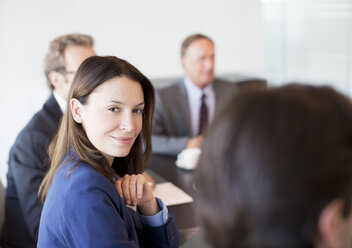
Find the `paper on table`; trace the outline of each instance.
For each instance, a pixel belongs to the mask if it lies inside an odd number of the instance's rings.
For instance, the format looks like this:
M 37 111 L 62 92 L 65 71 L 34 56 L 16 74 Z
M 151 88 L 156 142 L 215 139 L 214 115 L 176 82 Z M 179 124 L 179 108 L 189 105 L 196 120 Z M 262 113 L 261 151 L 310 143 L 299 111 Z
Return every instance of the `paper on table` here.
M 181 204 L 193 202 L 193 198 L 187 194 L 182 190 L 170 182 L 166 182 L 164 183 L 160 183 L 155 185 L 154 194 L 157 197 L 161 199 L 166 206 L 169 206 Z

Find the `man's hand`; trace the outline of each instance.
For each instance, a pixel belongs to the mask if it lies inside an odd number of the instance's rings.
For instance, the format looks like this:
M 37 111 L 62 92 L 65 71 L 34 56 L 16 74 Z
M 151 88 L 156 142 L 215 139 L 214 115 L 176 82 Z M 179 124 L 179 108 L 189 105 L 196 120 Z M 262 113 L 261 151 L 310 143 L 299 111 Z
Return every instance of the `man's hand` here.
M 189 139 L 186 145 L 186 148 L 201 148 L 203 141 L 203 137 L 201 134 L 200 136 L 196 136 Z

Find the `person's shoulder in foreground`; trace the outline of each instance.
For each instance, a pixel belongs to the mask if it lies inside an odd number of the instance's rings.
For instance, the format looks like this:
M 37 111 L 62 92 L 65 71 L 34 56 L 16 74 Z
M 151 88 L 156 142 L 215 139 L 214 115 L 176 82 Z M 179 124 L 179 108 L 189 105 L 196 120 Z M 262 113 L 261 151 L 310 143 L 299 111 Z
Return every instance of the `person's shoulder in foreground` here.
M 226 104 L 217 114 L 207 133 L 199 163 L 197 184 L 199 189 L 198 212 L 207 240 L 215 247 L 226 247 L 255 248 L 262 247 L 281 248 L 285 247 L 306 248 L 339 248 L 352 247 L 352 106 L 351 101 L 331 88 L 294 84 L 277 88 L 243 91 Z

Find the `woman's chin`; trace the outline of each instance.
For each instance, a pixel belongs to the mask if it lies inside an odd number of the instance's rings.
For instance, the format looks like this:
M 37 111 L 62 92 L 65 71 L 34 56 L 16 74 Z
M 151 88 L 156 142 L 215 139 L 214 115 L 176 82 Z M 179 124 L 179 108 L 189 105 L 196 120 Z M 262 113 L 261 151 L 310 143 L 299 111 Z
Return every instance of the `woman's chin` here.
M 128 156 L 129 152 L 130 152 L 130 148 L 126 149 L 128 148 L 124 149 L 119 150 L 121 151 L 116 152 L 116 151 L 111 154 L 113 157 L 124 157 Z

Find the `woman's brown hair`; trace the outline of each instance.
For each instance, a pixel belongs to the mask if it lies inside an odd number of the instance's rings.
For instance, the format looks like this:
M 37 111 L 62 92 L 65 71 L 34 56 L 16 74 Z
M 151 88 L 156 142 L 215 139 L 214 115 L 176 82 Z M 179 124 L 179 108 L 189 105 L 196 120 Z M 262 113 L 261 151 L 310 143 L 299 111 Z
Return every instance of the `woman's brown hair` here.
M 81 124 L 74 121 L 71 110 L 70 104 L 68 104 L 57 134 L 49 146 L 50 168 L 42 182 L 39 191 L 39 197 L 44 201 L 55 174 L 59 167 L 63 165 L 64 157 L 68 155 L 67 161 L 72 160 L 77 160 L 76 166 L 81 162 L 87 163 L 112 182 L 115 173 L 121 176 L 128 174 L 135 174 L 142 173 L 151 155 L 151 144 L 152 122 L 155 100 L 154 88 L 150 81 L 136 68 L 126 61 L 112 56 L 100 57 L 102 56 L 94 56 L 85 60 L 78 69 L 74 77 L 69 96 L 69 100 L 74 98 L 79 100 L 82 105 L 86 104 L 89 95 L 100 85 L 110 79 L 123 76 L 140 83 L 143 91 L 145 106 L 143 114 L 143 126 L 141 132 L 135 141 L 129 154 L 125 157 L 115 158 L 111 168 L 104 157 L 93 145 L 89 140 Z M 72 156 L 71 149 L 76 153 L 78 160 Z

